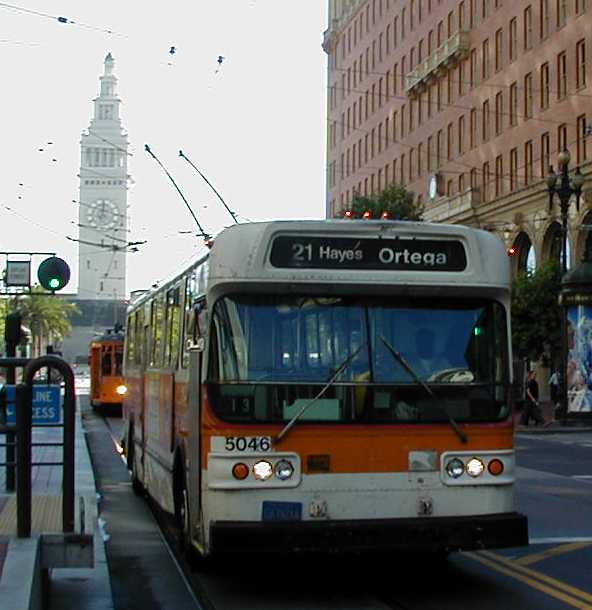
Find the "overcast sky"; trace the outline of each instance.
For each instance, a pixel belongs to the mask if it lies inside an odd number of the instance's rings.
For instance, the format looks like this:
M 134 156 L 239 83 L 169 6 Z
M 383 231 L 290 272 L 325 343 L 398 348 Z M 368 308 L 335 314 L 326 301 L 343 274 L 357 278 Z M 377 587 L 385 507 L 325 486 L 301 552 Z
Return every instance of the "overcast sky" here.
M 215 234 L 232 221 L 209 187 L 178 154 L 179 148 L 198 166 L 242 220 L 324 217 L 326 60 L 321 44 L 326 21 L 326 0 L 170 0 L 164 3 L 76 0 L 26 0 L 0 4 L 0 146 L 2 163 L 0 177 L 0 251 L 54 251 L 72 265 L 73 278 L 65 293 L 76 290 L 78 273 L 77 245 L 66 237 L 78 238 L 78 175 L 80 160 L 80 135 L 89 125 L 106 53 L 112 52 L 122 105 L 122 119 L 130 141 L 129 171 L 134 183 L 128 194 L 131 241 L 147 240 L 138 253 L 128 255 L 127 291 L 144 288 L 175 271 L 201 247 L 200 239 L 180 232 L 196 230 L 194 221 L 163 171 L 143 150 L 146 142 L 174 177 L 206 231 Z M 59 22 L 54 17 L 65 17 L 77 24 Z M 217 74 L 219 54 L 225 58 Z

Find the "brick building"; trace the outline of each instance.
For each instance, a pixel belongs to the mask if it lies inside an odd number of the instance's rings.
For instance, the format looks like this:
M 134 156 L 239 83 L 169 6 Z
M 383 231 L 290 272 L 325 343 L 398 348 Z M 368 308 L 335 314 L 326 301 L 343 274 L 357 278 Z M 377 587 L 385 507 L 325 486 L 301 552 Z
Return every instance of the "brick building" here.
M 586 0 L 329 0 L 329 26 L 323 39 L 328 58 L 327 217 L 340 216 L 356 192 L 364 194 L 381 190 L 389 183 L 399 182 L 415 193 L 425 210 L 424 220 L 467 224 L 495 231 L 508 247 L 515 246 L 514 267 L 525 268 L 545 259 L 560 256 L 561 226 L 558 202 L 549 212 L 549 196 L 544 178 L 552 164 L 557 172 L 557 153 L 567 148 L 571 154 L 570 170 L 578 166 L 587 179 L 579 211 L 570 204 L 568 234 L 568 263 L 584 250 L 585 225 L 592 225 L 592 163 L 592 142 L 586 139 L 592 123 L 592 98 L 590 60 L 592 45 L 592 10 Z

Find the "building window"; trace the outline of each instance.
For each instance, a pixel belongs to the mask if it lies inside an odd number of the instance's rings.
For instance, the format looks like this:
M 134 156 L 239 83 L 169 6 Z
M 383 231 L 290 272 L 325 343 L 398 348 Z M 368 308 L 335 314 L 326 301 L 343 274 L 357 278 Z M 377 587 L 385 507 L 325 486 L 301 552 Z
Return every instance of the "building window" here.
M 532 48 L 532 9 L 530 5 L 524 9 L 524 50 L 528 50 Z
M 575 0 L 575 9 L 576 15 L 580 15 L 587 11 L 587 0 Z
M 429 136 L 427 140 L 427 158 L 426 162 L 427 166 L 427 171 L 430 172 L 434 169 L 433 162 L 433 137 Z
M 517 183 L 518 161 L 518 148 L 514 148 L 510 150 L 510 190 L 513 191 L 517 188 Z
M 557 99 L 563 99 L 567 94 L 567 73 L 566 52 L 561 52 L 557 57 Z
M 465 116 L 461 115 L 458 120 L 458 154 L 460 155 L 464 154 L 465 136 Z
M 525 184 L 527 185 L 531 183 L 533 179 L 533 150 L 532 141 L 530 140 L 525 143 L 524 165 L 525 169 Z
M 533 114 L 533 83 L 532 74 L 528 73 L 524 79 L 524 111 L 525 119 L 532 118 Z
M 495 196 L 500 197 L 503 193 L 503 159 L 502 155 L 498 155 L 495 160 Z
M 541 178 L 544 178 L 547 174 L 550 164 L 550 137 L 548 132 L 544 132 L 541 137 Z
M 557 14 L 557 28 L 561 28 L 566 24 L 567 16 L 567 0 L 556 0 Z
M 549 12 L 549 0 L 540 0 L 540 12 L 539 10 L 540 18 L 540 36 L 541 40 L 546 39 L 549 35 L 549 19 L 550 21 Z
M 482 80 L 485 81 L 489 76 L 489 65 L 490 61 L 489 54 L 489 40 L 487 39 L 482 42 Z
M 510 20 L 509 29 L 509 59 L 511 63 L 517 59 L 517 50 L 518 46 L 517 35 L 517 18 L 515 17 Z
M 510 86 L 509 95 L 509 121 L 511 126 L 517 126 L 518 102 L 518 94 L 517 83 L 513 82 Z
M 483 201 L 486 202 L 489 200 L 489 193 L 490 171 L 489 162 L 484 162 L 482 168 L 482 191 Z
M 422 174 L 423 169 L 422 167 L 423 145 L 421 142 L 418 144 L 417 153 L 417 175 L 419 178 Z
M 473 108 L 470 112 L 470 140 L 469 144 L 471 149 L 476 146 L 477 132 L 477 111 Z
M 503 111 L 504 113 L 503 104 L 503 92 L 499 91 L 496 95 L 495 100 L 495 131 L 496 135 L 500 135 L 503 129 Z
M 577 142 L 576 161 L 578 165 L 584 163 L 587 159 L 586 142 L 587 130 L 586 119 L 586 115 L 581 115 L 577 117 Z
M 473 88 L 476 86 L 477 60 L 476 50 L 472 49 L 470 52 L 470 71 L 469 75 L 470 87 Z
M 483 101 L 482 110 L 482 138 L 483 142 L 488 141 L 490 136 L 490 117 L 489 100 Z
M 478 171 L 475 167 L 470 170 L 470 188 L 475 191 L 478 187 Z
M 558 145 L 558 152 L 562 151 L 567 150 L 567 124 L 561 124 L 558 128 L 558 135 L 557 139 Z
M 576 45 L 576 86 L 578 89 L 586 86 L 586 61 L 585 40 L 583 39 L 578 41 Z
M 503 66 L 503 31 L 501 28 L 496 31 L 495 36 L 495 71 L 497 72 L 501 70 Z
M 436 166 L 437 168 L 441 167 L 443 160 L 443 131 L 439 129 L 437 133 L 436 150 Z
M 544 110 L 549 107 L 550 92 L 549 91 L 549 66 L 548 61 L 541 66 L 540 73 L 540 90 L 541 88 L 540 103 L 541 109 Z
M 453 141 L 453 124 L 449 123 L 447 127 L 447 146 L 446 157 L 449 162 L 452 159 Z

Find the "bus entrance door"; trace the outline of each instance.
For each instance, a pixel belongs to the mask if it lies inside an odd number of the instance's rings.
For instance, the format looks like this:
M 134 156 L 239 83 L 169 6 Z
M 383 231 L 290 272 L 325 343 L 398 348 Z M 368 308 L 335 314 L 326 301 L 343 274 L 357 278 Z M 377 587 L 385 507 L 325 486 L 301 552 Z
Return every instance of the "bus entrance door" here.
M 193 424 L 188 438 L 186 462 L 187 462 L 186 482 L 189 501 L 190 525 L 190 537 L 203 543 L 203 531 L 200 523 L 198 523 L 201 512 L 201 492 L 200 435 L 201 407 L 201 368 L 203 348 L 200 343 L 189 348 L 189 373 L 188 402 L 190 420 Z

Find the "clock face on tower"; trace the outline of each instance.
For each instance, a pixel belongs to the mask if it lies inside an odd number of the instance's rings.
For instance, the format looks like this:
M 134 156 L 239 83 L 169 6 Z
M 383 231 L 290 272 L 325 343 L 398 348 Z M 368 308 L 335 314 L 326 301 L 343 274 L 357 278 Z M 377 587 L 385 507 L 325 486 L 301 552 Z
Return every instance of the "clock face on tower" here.
M 116 224 L 117 220 L 118 212 L 116 205 L 111 201 L 104 199 L 98 199 L 90 205 L 88 213 L 88 220 L 91 225 L 96 228 L 107 229 L 113 228 Z

